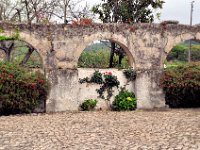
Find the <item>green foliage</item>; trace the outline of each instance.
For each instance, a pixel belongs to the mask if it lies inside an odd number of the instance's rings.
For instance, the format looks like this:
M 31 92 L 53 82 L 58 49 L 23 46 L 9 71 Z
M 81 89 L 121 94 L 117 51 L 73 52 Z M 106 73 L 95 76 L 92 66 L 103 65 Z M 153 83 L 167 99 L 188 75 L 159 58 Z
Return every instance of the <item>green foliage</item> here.
M 112 75 L 112 73 L 111 72 L 107 72 L 103 73 L 103 74 L 98 71 L 95 71 L 92 76 L 90 80 L 88 77 L 81 79 L 79 79 L 79 81 L 81 84 L 86 83 L 94 83 L 99 84 L 101 85 L 100 89 L 98 89 L 96 90 L 99 95 L 100 98 L 105 99 L 104 94 L 106 90 L 107 92 L 107 100 L 109 100 L 112 96 L 112 94 L 113 96 L 112 91 L 113 93 L 112 88 L 116 87 L 118 88 L 120 84 L 120 83 L 117 78 L 117 76 Z
M 109 100 L 110 100 L 111 96 L 112 98 L 113 92 L 112 88 L 116 87 L 118 88 L 120 84 L 120 83 L 117 78 L 118 77 L 111 74 L 113 73 L 109 72 L 105 72 L 103 75 L 103 80 L 104 78 L 102 86 L 100 87 L 101 88 L 96 90 L 99 95 L 100 98 L 105 99 L 105 98 L 104 95 L 105 91 L 107 91 L 107 97 L 106 99 Z
M 0 106 L 1 104 L 0 111 L 0 115 L 20 114 L 21 113 L 29 113 L 33 112 L 36 107 L 41 103 L 42 103 L 46 100 L 49 88 L 49 85 L 44 75 L 40 74 L 39 72 L 33 73 L 32 73 L 17 65 L 9 63 L 4 63 L 0 62 Z
M 113 73 L 109 72 L 105 72 L 107 73 L 104 73 L 104 85 L 105 83 L 108 87 L 112 88 L 115 87 L 119 88 L 118 87 L 120 83 L 117 78 L 118 77 L 111 74 Z
M 88 77 L 82 78 L 84 79 L 79 79 L 79 83 L 83 84 L 84 83 L 90 83 L 103 84 L 103 78 L 102 73 L 98 72 L 100 71 L 95 71 L 92 76 L 91 79 Z
M 135 95 L 133 92 L 130 92 L 126 90 L 122 89 L 119 93 L 115 98 L 115 100 L 114 100 L 112 105 L 113 109 L 113 110 L 120 111 L 130 111 L 135 110 L 137 105 Z
M 0 37 L 0 41 L 9 40 L 15 40 L 17 38 L 13 37 L 1 36 Z
M 83 111 L 89 111 L 94 110 L 95 106 L 96 108 L 97 100 L 89 99 L 90 100 L 85 100 L 80 106 Z
M 80 59 L 79 57 L 78 67 L 85 68 L 107 68 L 109 63 L 109 51 L 100 50 L 98 51 L 92 50 L 94 51 L 83 51 L 83 54 L 82 52 Z
M 200 45 L 192 45 L 191 50 L 191 60 L 194 61 L 200 61 Z
M 182 65 L 175 67 L 170 67 L 166 69 L 163 76 L 161 80 L 161 87 L 163 87 L 166 94 L 166 103 L 171 107 L 176 107 L 174 108 L 183 107 L 200 107 L 200 63 L 191 63 L 193 64 L 188 64 Z
M 19 30 L 16 30 L 16 33 L 13 35 L 9 37 L 7 36 L 0 36 L 0 41 L 3 41 L 6 40 L 4 41 L 9 40 L 18 40 L 20 35 L 19 34 Z M 3 33 L 5 31 L 1 30 L 0 29 L 0 33 Z
M 90 79 L 87 77 L 86 77 L 82 79 L 79 79 L 79 83 L 83 84 L 84 83 L 90 83 Z
M 175 46 L 169 54 L 167 58 L 168 61 L 178 61 L 187 62 L 188 53 L 189 45 L 185 44 L 179 44 Z M 192 45 L 191 48 L 191 60 L 194 61 L 200 61 L 200 45 Z
M 153 22 L 155 15 L 154 17 L 153 9 L 157 9 L 162 8 L 162 6 L 164 2 L 163 0 L 156 1 L 148 0 L 143 1 L 141 0 L 136 1 L 134 0 L 123 1 L 117 0 L 102 0 L 103 3 L 98 5 L 94 6 L 92 10 L 94 13 L 99 15 L 99 19 L 100 19 L 104 22 L 115 22 L 120 21 L 128 23 L 143 22 Z M 114 20 L 110 19 L 112 18 L 111 14 L 112 16 L 113 14 Z
M 98 84 L 103 84 L 103 79 L 102 75 L 99 71 L 95 71 L 92 77 L 91 78 L 90 82 Z
M 123 72 L 125 76 L 128 81 L 135 81 L 136 77 L 136 72 L 137 71 L 133 70 L 133 68 L 130 68 L 123 71 Z
M 4 33 L 4 29 L 0 28 L 0 33 Z
M 181 44 L 177 45 L 176 45 L 169 54 L 167 58 L 168 61 L 177 60 L 182 61 L 186 61 L 187 59 L 187 52 L 188 48 L 187 45 Z
M 91 51 L 84 51 L 81 55 L 79 59 L 78 66 L 78 67 L 83 68 L 107 68 L 109 67 L 110 51 L 108 50 L 91 50 L 93 51 L 89 50 Z M 114 60 L 113 64 L 114 68 L 118 68 L 119 67 L 123 69 L 124 68 L 128 68 L 129 66 L 128 58 L 126 57 L 125 56 L 123 60 L 122 61 L 122 65 L 120 66 L 118 66 L 118 59 L 117 55 L 114 56 Z

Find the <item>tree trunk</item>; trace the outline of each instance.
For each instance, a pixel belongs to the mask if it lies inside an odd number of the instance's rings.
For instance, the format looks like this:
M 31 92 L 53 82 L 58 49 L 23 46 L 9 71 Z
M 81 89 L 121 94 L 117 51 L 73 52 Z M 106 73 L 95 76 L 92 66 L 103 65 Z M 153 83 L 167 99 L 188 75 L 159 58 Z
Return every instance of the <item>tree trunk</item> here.
M 0 6 L 0 21 L 4 20 L 3 19 L 3 8 L 4 7 Z
M 19 20 L 20 23 L 22 19 L 21 18 L 21 11 L 18 9 L 16 9 Z
M 28 6 L 28 4 L 27 0 L 25 0 L 24 3 L 25 3 L 26 11 L 26 15 L 28 23 L 29 24 L 31 24 L 30 14 Z
M 21 63 L 20 61 L 20 65 L 25 65 L 29 59 L 34 50 L 34 48 L 30 47 L 29 48 L 28 54 L 27 52 L 25 56 L 22 61 Z
M 109 68 L 113 68 L 113 62 L 114 58 L 115 46 L 116 46 L 114 42 L 111 42 L 111 50 L 109 64 Z
M 113 68 L 113 62 L 114 58 L 115 50 L 116 45 L 114 41 L 113 43 L 111 40 L 111 51 L 110 55 L 109 68 Z M 114 23 L 118 23 L 117 22 L 119 18 L 118 17 L 118 1 L 116 1 L 114 5 L 113 20 Z
M 118 63 L 120 67 L 122 64 L 123 55 L 121 54 L 119 54 L 119 60 Z
M 68 23 L 67 22 L 67 10 L 70 0 L 64 0 L 64 24 Z
M 67 9 L 65 5 L 64 12 L 64 23 L 66 23 L 67 17 Z
M 9 46 L 7 49 L 5 45 L 5 50 L 4 50 L 6 54 L 6 61 L 10 62 L 11 54 L 12 51 L 14 46 L 14 42 L 12 42 L 10 46 Z

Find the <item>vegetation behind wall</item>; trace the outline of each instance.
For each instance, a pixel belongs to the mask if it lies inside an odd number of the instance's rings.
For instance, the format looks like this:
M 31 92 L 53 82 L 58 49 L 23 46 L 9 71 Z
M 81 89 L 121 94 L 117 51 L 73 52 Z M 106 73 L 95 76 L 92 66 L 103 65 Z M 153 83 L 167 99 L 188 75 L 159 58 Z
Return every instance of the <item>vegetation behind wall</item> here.
M 82 53 L 80 58 L 79 59 L 78 67 L 85 68 L 109 68 L 109 64 L 110 52 L 109 50 L 91 50 L 89 51 L 85 51 Z M 113 68 L 119 68 L 117 67 L 124 68 L 129 68 L 130 64 L 129 66 L 128 58 L 126 57 L 125 56 L 122 60 L 122 63 L 120 67 L 118 64 L 118 56 L 115 55 L 114 58 L 113 64 Z

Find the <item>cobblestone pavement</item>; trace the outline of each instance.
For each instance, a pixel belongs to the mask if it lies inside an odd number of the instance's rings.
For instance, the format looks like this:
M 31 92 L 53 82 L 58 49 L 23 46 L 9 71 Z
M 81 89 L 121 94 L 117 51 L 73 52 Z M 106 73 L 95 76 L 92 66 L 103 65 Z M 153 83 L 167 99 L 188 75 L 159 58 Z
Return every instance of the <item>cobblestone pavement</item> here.
M 200 149 L 200 109 L 176 110 L 154 111 L 119 112 L 91 112 L 69 113 L 48 114 L 42 115 L 11 116 L 7 117 L 0 117 L 0 150 L 68 150 L 96 150 L 100 149 L 105 150 L 157 150 L 193 150 Z

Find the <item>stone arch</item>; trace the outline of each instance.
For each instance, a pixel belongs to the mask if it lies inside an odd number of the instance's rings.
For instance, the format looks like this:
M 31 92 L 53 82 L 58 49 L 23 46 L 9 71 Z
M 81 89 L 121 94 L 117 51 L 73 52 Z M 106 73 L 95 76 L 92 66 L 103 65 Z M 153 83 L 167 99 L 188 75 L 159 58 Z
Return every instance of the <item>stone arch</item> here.
M 164 64 L 164 62 L 169 54 L 175 45 L 176 46 L 178 44 L 187 40 L 193 39 L 197 39 L 200 40 L 200 33 L 196 33 L 196 35 L 189 33 L 184 33 L 186 34 L 181 34 L 181 35 L 173 37 L 174 36 L 169 36 L 168 38 L 168 42 L 165 48 L 165 54 L 166 55 L 162 56 L 162 64 Z
M 42 38 L 38 36 L 33 33 L 29 32 L 29 33 L 25 31 L 23 31 L 19 33 L 19 38 L 18 40 L 22 41 L 29 44 L 30 45 L 35 48 L 37 52 L 41 58 L 43 66 L 44 68 L 45 66 L 45 61 L 47 52 L 50 48 L 50 44 L 47 38 Z M 11 31 L 5 31 L 2 33 L 0 33 L 1 36 L 12 36 L 16 34 L 16 31 L 9 30 Z
M 89 36 L 84 36 L 82 40 L 81 39 L 80 44 L 76 49 L 74 53 L 74 56 L 76 64 L 77 66 L 78 62 L 79 58 L 80 58 L 81 54 L 86 47 L 90 44 L 95 41 L 102 40 L 108 40 L 112 41 L 116 43 L 120 46 L 121 46 L 123 50 L 124 50 L 127 55 L 129 62 L 129 63 L 131 67 L 135 68 L 135 60 L 132 51 L 130 49 L 130 45 L 129 47 L 127 38 L 123 37 L 122 35 L 110 33 L 96 33 L 98 34 L 94 34 Z

